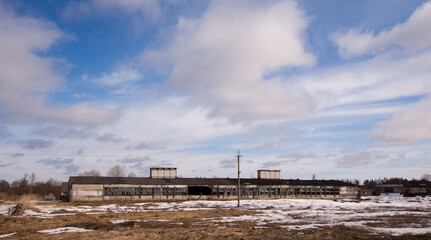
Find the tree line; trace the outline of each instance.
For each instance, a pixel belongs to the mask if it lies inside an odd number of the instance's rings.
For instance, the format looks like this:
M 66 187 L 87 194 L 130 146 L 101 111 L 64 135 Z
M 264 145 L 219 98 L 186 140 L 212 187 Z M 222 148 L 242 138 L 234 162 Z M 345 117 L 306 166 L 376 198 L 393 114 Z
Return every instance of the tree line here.
M 35 172 L 31 174 L 24 174 L 24 177 L 21 178 L 10 183 L 6 180 L 0 180 L 0 192 L 8 194 L 17 196 L 25 194 L 34 194 L 49 198 L 59 199 L 61 194 L 61 182 L 50 178 L 47 182 L 41 181 L 36 181 L 36 177 Z
M 411 179 L 409 180 L 405 178 L 394 177 L 390 178 L 386 178 L 370 179 L 364 180 L 363 185 L 364 187 L 369 188 L 373 188 L 377 186 L 377 185 L 386 184 L 401 184 L 406 187 L 414 187 L 418 186 L 431 187 L 431 176 L 428 175 L 430 174 L 425 174 L 419 179 Z
M 52 179 L 47 180 L 49 181 L 36 181 L 36 174 L 34 173 L 29 174 L 25 173 L 23 177 L 10 183 L 6 180 L 0 178 L 0 193 L 3 193 L 15 196 L 19 196 L 25 194 L 35 194 L 43 197 L 59 199 L 62 191 L 61 187 L 62 183 L 63 182 Z M 127 173 L 125 167 L 118 164 L 111 167 L 108 171 L 106 175 L 112 177 L 135 177 L 136 175 L 132 172 Z M 101 176 L 100 172 L 95 169 L 85 171 L 77 174 L 80 176 Z
M 414 178 L 409 180 L 409 179 L 399 177 L 395 177 L 387 178 L 388 177 L 373 179 L 365 179 L 362 183 L 357 179 L 342 179 L 340 180 L 344 182 L 362 186 L 366 188 L 373 188 L 377 186 L 377 185 L 386 184 L 401 184 L 405 186 L 406 187 L 423 186 L 427 187 L 431 187 L 431 174 L 424 174 L 420 177 L 422 178 L 416 179 Z

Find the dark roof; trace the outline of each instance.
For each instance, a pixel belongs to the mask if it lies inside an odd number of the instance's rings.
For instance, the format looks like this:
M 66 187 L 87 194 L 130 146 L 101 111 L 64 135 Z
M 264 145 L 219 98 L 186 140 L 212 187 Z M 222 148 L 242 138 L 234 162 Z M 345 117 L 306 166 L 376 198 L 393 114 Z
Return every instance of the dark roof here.
M 150 168 L 150 170 L 154 169 L 155 170 L 163 170 L 161 169 L 166 170 L 173 170 L 178 168 L 174 168 L 160 167 L 153 167 L 155 168 Z
M 121 184 L 144 185 L 216 185 L 232 185 L 236 186 L 238 182 L 237 178 L 152 178 L 130 177 L 102 177 L 80 176 L 71 176 L 69 180 L 70 183 L 81 184 Z M 336 180 L 317 180 L 271 179 L 241 179 L 241 185 L 281 185 L 304 186 L 358 186 L 356 185 Z

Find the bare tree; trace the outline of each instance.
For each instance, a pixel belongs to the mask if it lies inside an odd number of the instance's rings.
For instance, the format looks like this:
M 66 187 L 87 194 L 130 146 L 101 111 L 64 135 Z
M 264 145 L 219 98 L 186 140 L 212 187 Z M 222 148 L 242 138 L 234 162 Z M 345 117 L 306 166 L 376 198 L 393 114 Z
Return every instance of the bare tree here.
M 114 177 L 124 177 L 126 176 L 126 172 L 125 167 L 120 165 L 121 164 L 117 164 L 117 165 L 112 166 L 109 170 L 107 174 L 107 176 Z
M 35 173 L 33 172 L 30 176 L 30 193 L 33 193 L 33 187 L 35 183 L 36 177 L 35 178 Z
M 421 178 L 421 179 L 429 181 L 431 181 L 431 174 L 423 174 Z
M 87 171 L 84 171 L 84 172 L 77 174 L 80 176 L 99 176 L 101 175 L 99 171 L 94 169 L 91 170 Z
M 128 175 L 128 177 L 136 177 L 136 174 L 132 172 L 131 171 Z

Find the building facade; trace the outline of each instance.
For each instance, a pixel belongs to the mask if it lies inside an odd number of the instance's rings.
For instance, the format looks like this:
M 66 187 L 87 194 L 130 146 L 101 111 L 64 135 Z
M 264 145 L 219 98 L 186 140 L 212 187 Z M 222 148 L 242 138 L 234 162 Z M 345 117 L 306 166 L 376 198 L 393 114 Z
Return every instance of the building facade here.
M 71 176 L 68 183 L 68 197 L 69 201 L 112 201 L 121 200 L 140 201 L 167 200 L 230 199 L 236 199 L 238 190 L 238 178 L 181 178 L 173 177 L 173 172 L 176 173 L 176 169 L 151 169 L 151 178 L 127 177 L 101 177 Z M 271 173 L 260 172 L 259 179 L 240 179 L 240 191 L 241 199 L 263 199 L 296 198 L 337 199 L 342 199 L 349 198 L 354 199 L 359 198 L 359 186 L 335 180 L 305 180 L 279 179 L 279 172 L 274 174 L 274 170 L 267 170 Z

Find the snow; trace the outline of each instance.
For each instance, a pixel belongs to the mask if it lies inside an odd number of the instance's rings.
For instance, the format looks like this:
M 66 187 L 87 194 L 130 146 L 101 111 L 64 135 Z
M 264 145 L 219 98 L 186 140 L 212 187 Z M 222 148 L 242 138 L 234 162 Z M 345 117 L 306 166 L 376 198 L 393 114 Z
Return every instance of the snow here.
M 383 197 L 383 196 L 390 197 L 402 197 L 403 195 L 399 193 L 381 193 L 380 196 Z
M 374 230 L 381 232 L 385 232 L 391 234 L 395 236 L 399 236 L 405 234 L 424 234 L 431 233 L 431 228 L 374 228 Z
M 417 216 L 420 218 L 427 218 L 431 213 L 431 200 L 429 197 L 421 198 L 407 198 L 396 196 L 364 197 L 361 202 L 355 201 L 338 201 L 298 199 L 268 200 L 244 200 L 241 209 L 260 209 L 259 214 L 228 217 L 212 220 L 213 222 L 218 223 L 224 222 L 229 223 L 247 221 L 255 222 L 255 225 L 260 226 L 271 223 L 286 224 L 284 227 L 290 230 L 303 230 L 322 227 L 330 227 L 341 225 L 363 228 L 371 231 L 388 233 L 393 235 L 412 234 L 420 234 L 431 233 L 431 223 L 429 220 L 426 228 L 414 223 L 402 228 L 382 227 L 370 227 L 369 224 L 376 223 L 382 223 L 382 221 L 375 221 L 375 219 L 388 218 L 395 216 L 399 217 L 406 216 Z M 230 206 L 236 202 L 231 202 L 226 204 Z M 201 205 L 206 203 L 198 203 Z
M 52 234 L 56 234 L 70 232 L 84 232 L 93 231 L 88 229 L 73 227 L 61 227 L 63 228 L 58 228 L 46 230 L 37 231 L 41 233 Z
M 0 238 L 3 238 L 15 235 L 17 233 L 15 232 L 13 233 L 12 233 L 0 235 Z
M 135 222 L 139 222 L 141 220 L 128 220 L 121 219 L 117 220 L 110 220 L 110 222 L 114 224 L 118 224 L 127 222 L 131 222 L 131 221 Z
M 109 204 L 98 206 L 63 206 L 55 204 L 42 204 L 36 206 L 40 211 L 25 210 L 24 216 L 31 216 L 41 218 L 50 218 L 63 215 L 72 215 L 79 212 L 90 214 L 103 214 L 107 212 L 119 213 L 138 212 L 183 211 L 214 211 L 218 209 L 232 209 L 247 210 L 247 213 L 241 216 L 229 216 L 218 218 L 202 218 L 195 224 L 211 224 L 217 227 L 225 223 L 230 224 L 235 224 L 246 221 L 252 223 L 256 227 L 264 227 L 269 224 L 274 223 L 293 231 L 299 231 L 316 228 L 331 227 L 340 225 L 363 228 L 367 230 L 395 235 L 410 234 L 420 234 L 431 233 L 431 221 L 427 220 L 431 215 L 431 197 L 416 197 L 410 198 L 392 194 L 372 197 L 364 197 L 359 200 L 335 200 L 301 199 L 255 200 L 241 200 L 241 207 L 237 208 L 237 201 L 216 201 L 202 200 L 178 202 L 146 202 L 125 206 L 114 204 Z M 401 218 L 405 217 L 413 220 L 401 226 L 392 226 L 386 221 L 392 217 Z M 0 214 L 6 215 L 9 208 L 14 206 L 7 203 L 0 205 Z M 114 219 L 110 222 L 117 224 L 129 221 L 150 221 L 148 220 L 130 220 Z M 67 212 L 54 214 L 53 212 L 62 210 Z M 58 231 L 72 231 L 69 227 Z M 171 220 L 155 219 L 153 221 L 169 221 Z
M 9 209 L 11 209 L 17 204 L 3 204 L 5 205 L 0 205 L 0 214 L 4 215 L 8 215 L 9 211 Z

